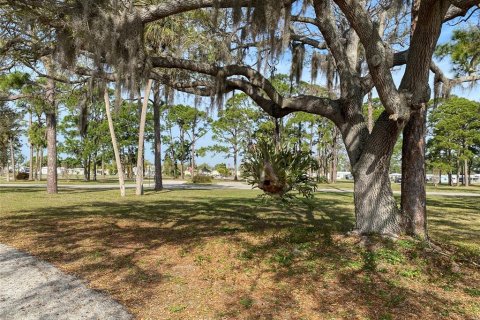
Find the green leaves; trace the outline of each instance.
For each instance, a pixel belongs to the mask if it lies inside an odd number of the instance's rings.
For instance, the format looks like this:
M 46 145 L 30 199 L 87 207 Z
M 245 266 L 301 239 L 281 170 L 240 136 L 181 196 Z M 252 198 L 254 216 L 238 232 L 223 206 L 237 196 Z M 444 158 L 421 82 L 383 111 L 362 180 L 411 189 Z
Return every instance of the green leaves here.
M 255 146 L 250 147 L 245 156 L 242 166 L 244 174 L 248 179 L 249 184 L 255 187 L 262 189 L 266 194 L 281 198 L 287 197 L 288 193 L 293 190 L 297 191 L 305 197 L 312 198 L 317 184 L 307 175 L 308 171 L 316 168 L 316 162 L 308 151 L 295 151 L 290 144 L 283 144 L 275 146 L 270 139 L 260 139 Z
M 480 143 L 480 103 L 463 98 L 454 97 L 442 102 L 439 106 L 431 112 L 429 119 L 433 137 L 427 142 L 428 153 L 428 157 L 430 165 L 441 170 L 449 171 L 454 168 L 456 160 L 471 160 Z
M 3 91 L 18 90 L 22 89 L 23 86 L 28 83 L 30 79 L 30 75 L 26 73 L 20 72 L 14 72 L 3 75 L 0 75 L 0 91 Z
M 449 57 L 453 64 L 453 70 L 457 75 L 474 73 L 479 71 L 480 61 L 480 28 L 473 26 L 465 30 L 454 30 L 452 38 L 452 42 L 438 46 L 435 53 L 437 57 L 442 58 Z

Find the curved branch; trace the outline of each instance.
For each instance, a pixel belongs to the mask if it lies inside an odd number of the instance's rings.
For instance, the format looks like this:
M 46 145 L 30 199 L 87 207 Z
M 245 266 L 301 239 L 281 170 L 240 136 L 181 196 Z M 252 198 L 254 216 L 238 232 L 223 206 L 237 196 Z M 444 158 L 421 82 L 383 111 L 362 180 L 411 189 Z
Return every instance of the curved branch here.
M 151 5 L 144 7 L 138 9 L 138 13 L 143 23 L 147 23 L 151 22 L 176 14 L 202 8 L 222 8 L 245 7 L 250 7 L 255 5 L 251 0 L 184 0 L 180 1 L 176 0 L 168 0 L 156 5 Z M 284 5 L 291 4 L 297 0 L 283 0 Z

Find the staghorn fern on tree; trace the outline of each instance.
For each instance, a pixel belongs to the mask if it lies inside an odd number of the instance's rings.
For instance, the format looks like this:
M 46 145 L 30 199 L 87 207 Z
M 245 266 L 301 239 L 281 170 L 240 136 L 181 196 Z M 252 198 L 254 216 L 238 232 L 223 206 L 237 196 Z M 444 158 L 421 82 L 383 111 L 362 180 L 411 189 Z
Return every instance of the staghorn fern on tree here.
M 271 139 L 261 139 L 246 152 L 242 165 L 243 172 L 249 184 L 262 190 L 268 195 L 280 198 L 285 198 L 291 196 L 290 191 L 296 190 L 305 197 L 312 198 L 316 187 L 315 181 L 307 175 L 308 171 L 316 166 L 316 162 L 308 151 L 295 151 L 294 147 L 287 143 L 281 143 L 276 146 Z

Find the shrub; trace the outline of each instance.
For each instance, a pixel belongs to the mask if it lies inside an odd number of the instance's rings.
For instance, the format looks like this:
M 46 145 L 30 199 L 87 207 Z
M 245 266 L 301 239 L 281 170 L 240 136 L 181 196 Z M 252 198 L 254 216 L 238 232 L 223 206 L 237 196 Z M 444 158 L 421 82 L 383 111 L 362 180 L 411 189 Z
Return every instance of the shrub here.
M 29 176 L 29 174 L 24 172 L 20 172 L 16 175 L 16 179 L 19 180 L 28 180 Z
M 212 177 L 204 175 L 196 175 L 192 178 L 192 182 L 195 183 L 212 183 Z

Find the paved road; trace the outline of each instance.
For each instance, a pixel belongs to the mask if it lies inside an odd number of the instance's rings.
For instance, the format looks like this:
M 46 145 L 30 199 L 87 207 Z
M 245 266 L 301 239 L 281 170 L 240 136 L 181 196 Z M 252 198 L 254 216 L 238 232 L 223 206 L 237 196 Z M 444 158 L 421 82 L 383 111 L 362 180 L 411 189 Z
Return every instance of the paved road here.
M 26 320 L 55 319 L 132 319 L 132 317 L 123 306 L 102 293 L 89 289 L 83 281 L 62 272 L 50 264 L 0 243 L 0 319 L 10 320 L 22 319 Z
M 214 184 L 196 184 L 186 183 L 185 181 L 177 180 L 164 180 L 164 189 L 176 189 L 199 190 L 231 189 L 236 189 L 247 190 L 252 189 L 251 186 L 242 182 L 226 181 L 217 182 Z M 118 185 L 114 183 L 106 184 L 63 184 L 59 183 L 59 189 L 117 189 Z M 480 193 L 456 192 L 446 192 L 428 191 L 427 195 L 437 196 L 468 197 L 480 197 Z M 11 183 L 9 184 L 0 184 L 0 188 L 8 188 L 6 187 L 15 188 L 46 188 L 46 184 L 20 183 Z M 353 189 L 336 188 L 332 186 L 331 188 L 325 188 L 317 189 L 318 192 L 349 193 L 353 193 Z M 144 185 L 144 189 L 152 189 L 154 185 L 146 183 Z M 127 184 L 125 188 L 135 188 L 135 184 Z M 394 191 L 394 194 L 400 194 L 400 191 Z

